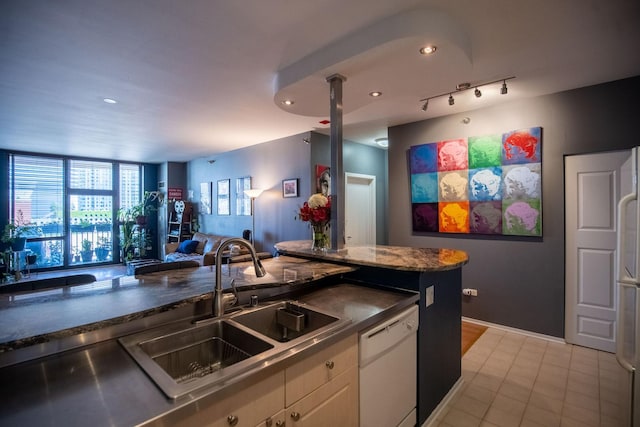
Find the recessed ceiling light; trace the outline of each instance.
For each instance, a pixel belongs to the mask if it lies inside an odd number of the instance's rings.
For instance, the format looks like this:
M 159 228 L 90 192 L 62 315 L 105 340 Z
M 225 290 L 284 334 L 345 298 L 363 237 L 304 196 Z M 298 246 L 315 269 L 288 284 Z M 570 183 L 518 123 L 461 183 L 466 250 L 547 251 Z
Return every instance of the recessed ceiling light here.
M 285 105 L 290 106 L 294 104 L 295 102 L 292 100 L 286 99 L 288 100 L 284 100 L 281 102 Z
M 110 104 L 115 104 L 118 102 L 114 99 L 110 98 L 103 98 L 103 102 Z
M 437 47 L 432 45 L 428 45 L 421 48 L 420 48 L 419 52 L 424 55 L 429 55 L 435 53 L 437 49 Z
M 382 96 L 382 92 L 376 91 L 374 91 L 369 93 L 369 96 L 374 97 L 378 97 Z
M 388 146 L 388 138 L 384 137 L 382 138 L 377 138 L 374 140 L 378 146 L 385 148 L 389 147 Z

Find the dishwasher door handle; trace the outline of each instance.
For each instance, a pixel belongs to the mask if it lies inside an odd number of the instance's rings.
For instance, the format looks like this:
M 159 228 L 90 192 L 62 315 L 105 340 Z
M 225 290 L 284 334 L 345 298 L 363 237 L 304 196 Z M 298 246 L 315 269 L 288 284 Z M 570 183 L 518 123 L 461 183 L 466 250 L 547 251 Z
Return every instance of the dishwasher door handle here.
M 397 320 L 387 325 L 382 326 L 381 328 L 377 330 L 372 332 L 365 337 L 368 339 L 372 338 L 375 336 L 381 333 L 386 331 L 390 328 L 398 323 L 399 323 L 400 320 Z

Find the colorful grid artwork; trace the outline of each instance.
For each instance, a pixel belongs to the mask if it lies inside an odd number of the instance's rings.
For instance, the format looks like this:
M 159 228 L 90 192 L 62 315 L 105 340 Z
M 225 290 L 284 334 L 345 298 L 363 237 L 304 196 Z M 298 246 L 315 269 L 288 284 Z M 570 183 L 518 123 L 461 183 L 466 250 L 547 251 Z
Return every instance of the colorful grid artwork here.
M 534 127 L 497 134 L 442 141 L 412 146 L 409 153 L 413 232 L 427 232 L 531 236 L 542 236 L 541 152 L 542 140 L 542 127 Z

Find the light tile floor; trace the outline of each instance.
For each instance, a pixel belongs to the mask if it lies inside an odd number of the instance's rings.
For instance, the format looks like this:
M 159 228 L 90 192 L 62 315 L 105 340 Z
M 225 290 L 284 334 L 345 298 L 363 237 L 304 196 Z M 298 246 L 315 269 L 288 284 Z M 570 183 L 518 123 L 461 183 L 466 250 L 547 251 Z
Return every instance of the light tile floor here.
M 461 389 L 433 423 L 439 427 L 579 427 L 617 427 L 622 425 L 620 399 L 616 386 L 622 371 L 613 354 L 527 336 L 490 327 L 467 352 L 462 359 L 462 373 L 464 382 Z

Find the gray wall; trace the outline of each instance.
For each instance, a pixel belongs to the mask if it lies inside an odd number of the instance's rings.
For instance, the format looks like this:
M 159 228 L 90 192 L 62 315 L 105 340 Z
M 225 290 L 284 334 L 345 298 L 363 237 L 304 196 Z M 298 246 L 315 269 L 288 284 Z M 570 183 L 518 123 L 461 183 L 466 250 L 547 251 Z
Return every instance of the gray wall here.
M 273 253 L 273 246 L 277 241 L 310 239 L 306 223 L 294 219 L 298 208 L 309 196 L 308 190 L 311 186 L 309 169 L 310 161 L 310 145 L 303 142 L 303 138 L 308 138 L 309 134 L 305 133 L 205 158 L 196 159 L 188 163 L 187 180 L 188 190 L 193 190 L 193 202 L 196 207 L 200 204 L 200 182 L 213 182 L 213 193 L 212 197 L 213 213 L 209 215 L 198 214 L 199 224 L 202 232 L 241 237 L 243 229 L 252 229 L 252 216 L 236 216 L 235 207 L 235 179 L 251 175 L 252 187 L 266 190 L 255 201 L 255 239 L 256 249 Z M 222 179 L 231 179 L 231 192 L 230 196 L 231 216 L 217 216 L 217 181 Z M 282 198 L 282 179 L 299 178 L 299 198 Z M 211 165 L 208 160 L 216 160 Z
M 387 161 L 387 151 L 382 149 L 345 140 L 343 144 L 343 164 L 344 172 L 376 176 L 376 236 L 377 244 L 387 244 L 388 238 L 386 225 L 388 220 L 387 201 Z M 311 132 L 311 157 L 312 173 L 315 174 L 315 166 L 317 164 L 330 166 L 331 162 L 330 151 L 330 140 L 329 136 Z M 315 175 L 311 177 L 315 180 Z
M 478 298 L 463 299 L 463 315 L 478 319 L 558 337 L 564 337 L 564 204 L 563 171 L 565 155 L 624 149 L 640 144 L 637 129 L 638 107 L 640 92 L 640 77 L 530 99 L 502 103 L 497 106 L 390 128 L 389 133 L 389 217 L 389 244 L 416 247 L 439 247 L 460 249 L 468 252 L 471 261 L 463 269 L 463 287 L 478 288 Z M 451 235 L 443 237 L 435 233 L 413 233 L 411 228 L 411 210 L 409 176 L 407 165 L 407 151 L 413 145 L 460 137 L 476 136 L 512 130 L 540 125 L 543 129 L 543 238 L 537 239 Z M 467 126 L 461 122 L 464 116 L 472 120 Z
M 205 158 L 196 159 L 188 163 L 187 180 L 187 190 L 193 190 L 193 201 L 197 209 L 200 196 L 199 183 L 204 182 L 213 182 L 213 215 L 199 214 L 200 227 L 203 232 L 234 236 L 240 236 L 243 229 L 252 229 L 251 216 L 238 216 L 235 212 L 235 179 L 244 176 L 252 176 L 252 187 L 266 190 L 255 202 L 255 233 L 256 249 L 273 253 L 273 245 L 279 241 L 296 240 L 310 240 L 309 224 L 295 219 L 299 208 L 315 190 L 315 164 L 330 164 L 330 152 L 329 136 L 309 132 Z M 377 177 L 377 201 L 378 243 L 386 243 L 386 151 L 345 140 L 344 147 L 344 171 L 373 175 Z M 231 179 L 231 216 L 217 216 L 216 184 L 219 179 Z M 282 198 L 282 179 L 299 178 L 299 198 Z M 215 159 L 213 165 L 208 162 Z

